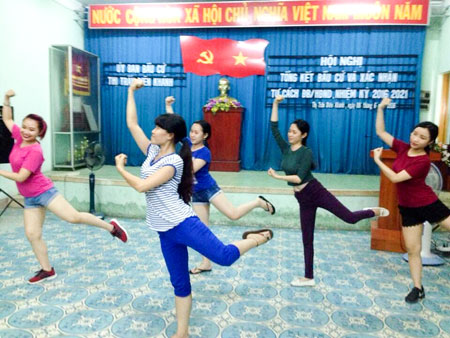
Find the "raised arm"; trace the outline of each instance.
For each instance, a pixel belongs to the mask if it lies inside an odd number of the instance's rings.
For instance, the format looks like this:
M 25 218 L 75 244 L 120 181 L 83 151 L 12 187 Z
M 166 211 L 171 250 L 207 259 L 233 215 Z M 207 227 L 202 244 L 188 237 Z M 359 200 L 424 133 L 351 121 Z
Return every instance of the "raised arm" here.
M 284 98 L 283 96 L 279 95 L 277 95 L 273 103 L 272 108 L 271 117 L 270 121 L 271 121 L 270 125 L 272 134 L 274 137 L 277 144 L 282 151 L 282 152 L 289 148 L 289 145 L 282 137 L 278 128 L 278 105 Z
M 145 154 L 147 154 L 147 150 L 150 143 L 150 141 L 141 128 L 138 124 L 137 111 L 134 94 L 135 91 L 143 86 L 143 81 L 139 79 L 134 79 L 128 89 L 128 95 L 126 111 L 126 118 L 127 126 L 131 133 L 134 139 L 141 151 Z
M 384 98 L 378 106 L 377 108 L 376 123 L 376 132 L 377 136 L 390 147 L 392 147 L 393 143 L 394 137 L 385 130 L 384 113 L 384 109 L 390 104 L 391 100 L 390 98 Z
M 14 96 L 15 96 L 15 92 L 11 89 L 5 93 L 3 104 L 2 115 L 3 122 L 11 133 L 14 123 L 12 116 L 12 109 L 10 105 L 10 98 Z
M 278 122 L 278 106 L 281 101 L 283 101 L 284 97 L 280 95 L 277 95 L 275 98 L 274 102 L 273 100 L 272 111 L 270 121 L 273 122 Z
M 167 114 L 174 114 L 174 111 L 172 106 L 175 101 L 175 98 L 173 96 L 169 96 L 165 98 L 165 110 Z

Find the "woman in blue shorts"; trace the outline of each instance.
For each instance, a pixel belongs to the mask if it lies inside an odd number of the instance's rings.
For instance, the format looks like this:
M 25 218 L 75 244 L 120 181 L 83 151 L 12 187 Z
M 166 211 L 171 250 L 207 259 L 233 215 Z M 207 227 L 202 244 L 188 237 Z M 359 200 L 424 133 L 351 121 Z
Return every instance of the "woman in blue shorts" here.
M 210 204 L 212 204 L 224 215 L 232 220 L 237 220 L 256 208 L 262 208 L 271 214 L 275 214 L 275 206 L 262 196 L 251 201 L 235 207 L 227 198 L 214 179 L 209 173 L 209 169 L 211 161 L 211 152 L 207 145 L 207 141 L 211 136 L 211 126 L 206 120 L 198 120 L 193 123 L 191 127 L 188 142 L 190 142 L 193 160 L 193 167 L 195 175 L 194 190 L 192 201 L 193 208 L 196 213 L 204 224 L 209 225 Z M 211 261 L 204 256 L 201 263 L 196 267 L 190 270 L 191 275 L 211 271 L 212 267 Z M 165 98 L 166 112 L 170 114 L 174 113 L 172 106 L 175 100 L 173 95 Z

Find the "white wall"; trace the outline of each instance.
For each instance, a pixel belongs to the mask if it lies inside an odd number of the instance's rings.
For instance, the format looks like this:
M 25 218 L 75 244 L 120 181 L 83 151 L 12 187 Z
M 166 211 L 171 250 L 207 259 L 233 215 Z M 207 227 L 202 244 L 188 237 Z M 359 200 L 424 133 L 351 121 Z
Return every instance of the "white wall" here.
M 438 70 L 440 38 L 440 26 L 436 25 L 434 20 L 432 18 L 431 25 L 427 28 L 426 35 L 426 39 L 424 48 L 422 68 L 421 85 L 421 91 L 429 91 L 431 95 L 428 110 L 421 110 L 420 115 L 420 121 L 431 121 L 438 123 L 434 115 L 436 98 L 438 94 L 437 91 L 437 83 L 436 79 L 439 74 Z
M 430 24 L 427 28 L 425 47 L 422 67 L 421 90 L 429 90 L 431 95 L 429 109 L 426 111 L 421 111 L 420 117 L 420 121 L 429 120 L 439 125 L 441 107 L 443 74 L 450 72 L 450 0 L 446 0 L 442 6 L 447 9 L 446 13 L 441 16 L 431 18 Z M 446 143 L 450 142 L 450 129 L 448 126 L 446 135 L 444 142 Z
M 17 95 L 11 101 L 15 111 L 15 121 L 20 124 L 23 117 L 30 113 L 36 113 L 42 116 L 48 123 L 49 129 L 42 143 L 45 160 L 42 170 L 51 170 L 52 160 L 51 156 L 52 152 L 51 138 L 49 76 L 49 47 L 55 44 L 70 45 L 83 49 L 84 43 L 83 24 L 76 22 L 77 14 L 53 0 L 21 0 L 5 1 L 1 0 L 0 5 L 1 18 L 0 23 L 0 89 L 1 100 L 6 91 L 11 88 L 15 90 Z M 0 177 L 0 187 L 13 194 L 17 193 L 14 182 Z M 10 164 L 0 164 L 0 169 L 11 170 Z
M 439 67 L 438 69 L 440 73 L 450 72 L 450 18 L 448 15 L 450 15 L 450 8 L 447 10 L 447 16 L 443 19 L 443 23 L 441 28 L 439 52 Z M 446 0 L 445 5 L 450 7 L 450 1 L 450 0 Z

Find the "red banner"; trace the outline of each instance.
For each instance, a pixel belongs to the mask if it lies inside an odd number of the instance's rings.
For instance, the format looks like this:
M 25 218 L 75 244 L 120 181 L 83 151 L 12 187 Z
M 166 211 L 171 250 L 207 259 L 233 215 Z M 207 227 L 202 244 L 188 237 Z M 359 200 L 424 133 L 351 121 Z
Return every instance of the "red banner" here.
M 90 77 L 90 65 L 88 57 L 80 53 L 74 51 L 72 54 L 72 86 L 73 94 L 83 96 L 91 96 Z M 69 91 L 68 83 L 69 85 L 68 76 L 68 65 L 66 60 L 65 90 L 67 95 Z
M 90 71 L 89 58 L 85 55 L 74 52 L 72 54 L 72 74 L 73 92 L 75 95 L 79 95 L 90 96 Z
M 290 26 L 363 25 L 427 25 L 429 16 L 429 0 L 322 0 L 308 1 L 286 1 L 280 2 L 272 1 L 173 3 L 112 4 L 106 5 L 89 5 L 89 28 L 118 28 L 139 29 L 162 28 L 229 27 L 267 27 Z
M 181 36 L 180 39 L 184 71 L 193 73 L 199 75 L 205 75 L 220 74 L 240 78 L 252 75 L 265 75 L 264 51 L 269 42 L 263 39 L 252 39 L 244 41 L 238 41 L 229 39 L 219 38 L 209 40 L 205 40 L 192 36 Z

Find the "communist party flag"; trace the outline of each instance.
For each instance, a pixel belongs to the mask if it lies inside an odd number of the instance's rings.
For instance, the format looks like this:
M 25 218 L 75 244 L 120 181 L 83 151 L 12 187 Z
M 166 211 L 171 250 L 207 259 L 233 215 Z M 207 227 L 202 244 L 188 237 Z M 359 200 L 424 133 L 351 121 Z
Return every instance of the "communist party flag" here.
M 252 75 L 265 75 L 265 70 L 264 51 L 269 42 L 263 39 L 252 39 L 244 41 L 238 41 L 230 39 L 218 38 L 207 40 L 202 39 L 192 36 L 181 36 L 180 39 L 184 71 L 203 76 L 217 74 L 240 78 Z

